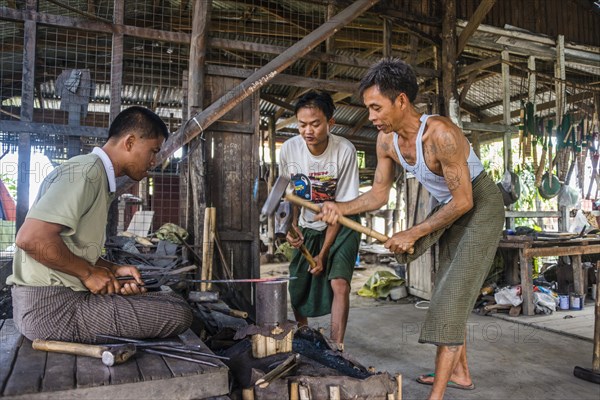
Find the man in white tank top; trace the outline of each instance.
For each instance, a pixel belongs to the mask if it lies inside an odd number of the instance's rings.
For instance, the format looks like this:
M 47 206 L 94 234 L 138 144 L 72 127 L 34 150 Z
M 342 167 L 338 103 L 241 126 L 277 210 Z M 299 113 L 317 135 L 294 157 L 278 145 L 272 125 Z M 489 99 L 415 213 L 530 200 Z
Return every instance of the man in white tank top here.
M 447 387 L 471 390 L 474 386 L 467 364 L 465 338 L 466 321 L 490 267 L 502 232 L 504 212 L 501 195 L 495 184 L 487 176 L 462 131 L 446 117 L 421 115 L 413 105 L 418 89 L 416 78 L 411 67 L 399 59 L 384 59 L 372 66 L 360 83 L 359 92 L 369 112 L 369 119 L 379 131 L 376 148 L 378 162 L 371 190 L 352 201 L 343 203 L 326 202 L 317 218 L 334 225 L 340 215 L 353 214 L 378 209 L 387 203 L 390 189 L 394 180 L 394 164 L 398 163 L 411 172 L 442 205 L 422 222 L 395 234 L 385 243 L 385 247 L 399 255 L 404 255 L 414 248 L 420 254 L 429 246 L 439 241 L 440 264 L 426 320 L 421 331 L 420 342 L 438 345 L 435 363 L 435 373 L 422 375 L 416 379 L 420 383 L 433 386 L 429 399 L 442 399 Z

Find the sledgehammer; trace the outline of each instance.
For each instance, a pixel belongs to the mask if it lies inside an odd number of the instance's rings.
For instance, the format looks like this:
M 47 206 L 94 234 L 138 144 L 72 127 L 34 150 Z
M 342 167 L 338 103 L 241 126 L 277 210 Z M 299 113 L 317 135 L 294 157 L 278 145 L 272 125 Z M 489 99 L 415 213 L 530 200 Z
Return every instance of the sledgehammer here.
M 291 203 L 308 209 L 318 214 L 321 210 L 320 206 L 303 199 L 291 193 L 286 193 L 286 189 L 290 182 L 290 178 L 285 176 L 280 175 L 277 179 L 262 209 L 261 213 L 264 215 L 272 215 L 276 210 L 282 197 Z M 370 228 L 364 226 L 344 216 L 339 216 L 338 221 L 340 224 L 360 233 L 362 233 L 384 243 L 388 241 L 389 237 Z M 415 250 L 411 248 L 408 253 L 412 254 Z
M 126 361 L 135 354 L 136 348 L 134 344 L 104 345 L 94 345 L 68 342 L 54 341 L 48 341 L 40 339 L 35 339 L 31 346 L 36 350 L 68 354 L 98 358 L 102 359 L 103 365 L 110 367 L 116 364 L 120 364 Z

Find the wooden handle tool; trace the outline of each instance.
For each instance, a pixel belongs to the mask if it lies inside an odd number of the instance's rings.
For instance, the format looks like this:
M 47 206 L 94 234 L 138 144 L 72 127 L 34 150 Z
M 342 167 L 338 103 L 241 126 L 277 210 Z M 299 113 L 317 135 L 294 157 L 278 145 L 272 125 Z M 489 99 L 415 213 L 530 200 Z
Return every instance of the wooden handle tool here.
M 32 344 L 33 349 L 50 352 L 55 352 L 80 356 L 84 356 L 102 359 L 103 364 L 107 366 L 112 366 L 126 361 L 135 353 L 136 349 L 133 344 L 123 344 L 111 346 L 104 346 L 78 343 L 55 341 L 48 341 L 40 339 L 35 339 Z
M 383 243 L 388 242 L 389 237 L 370 228 L 364 226 L 359 223 L 344 216 L 339 216 L 338 221 L 340 224 L 358 232 L 374 238 Z M 308 209 L 316 213 L 320 213 L 321 208 L 317 205 L 301 198 L 291 193 L 286 193 L 285 198 L 286 200 L 294 204 Z M 414 254 L 414 248 L 411 247 L 408 252 L 410 254 Z
M 316 267 L 316 262 L 306 247 L 303 242 L 299 249 L 307 260 L 309 264 L 309 271 Z M 298 235 L 294 227 L 289 227 L 291 228 L 287 231 L 294 239 L 298 239 Z

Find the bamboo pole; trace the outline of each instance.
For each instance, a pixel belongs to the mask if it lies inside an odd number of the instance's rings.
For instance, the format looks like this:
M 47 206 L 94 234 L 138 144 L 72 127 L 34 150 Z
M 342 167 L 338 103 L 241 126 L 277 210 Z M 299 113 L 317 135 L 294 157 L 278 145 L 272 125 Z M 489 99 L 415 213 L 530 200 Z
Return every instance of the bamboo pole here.
M 210 237 L 210 224 L 211 212 L 209 207 L 206 207 L 204 216 L 203 239 L 202 265 L 201 274 L 201 280 L 208 280 L 208 275 L 209 253 L 208 249 L 210 244 L 209 245 Z M 203 282 L 200 285 L 200 291 L 206 291 L 207 287 L 207 283 Z
M 210 217 L 208 245 L 208 257 L 209 259 L 207 271 L 207 279 L 211 280 L 213 276 L 214 252 L 216 227 L 217 223 L 216 218 L 216 207 L 209 207 L 210 213 Z M 212 290 L 212 282 L 209 282 L 206 287 L 208 291 Z

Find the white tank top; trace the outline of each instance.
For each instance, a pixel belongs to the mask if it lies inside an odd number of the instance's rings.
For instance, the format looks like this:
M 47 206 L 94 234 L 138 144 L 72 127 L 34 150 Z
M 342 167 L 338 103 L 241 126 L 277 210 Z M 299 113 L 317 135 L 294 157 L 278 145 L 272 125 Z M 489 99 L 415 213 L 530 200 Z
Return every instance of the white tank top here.
M 431 171 L 426 164 L 422 148 L 422 137 L 426 126 L 426 122 L 430 115 L 423 114 L 420 119 L 421 123 L 416 140 L 416 161 L 414 165 L 408 164 L 403 157 L 398 146 L 398 135 L 394 131 L 393 144 L 401 164 L 407 172 L 412 173 L 415 177 L 428 191 L 432 195 L 441 203 L 447 203 L 453 198 L 443 177 L 436 174 Z M 483 170 L 483 166 L 481 162 L 474 152 L 471 146 L 468 161 L 470 173 L 472 182 Z

